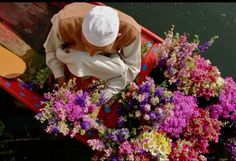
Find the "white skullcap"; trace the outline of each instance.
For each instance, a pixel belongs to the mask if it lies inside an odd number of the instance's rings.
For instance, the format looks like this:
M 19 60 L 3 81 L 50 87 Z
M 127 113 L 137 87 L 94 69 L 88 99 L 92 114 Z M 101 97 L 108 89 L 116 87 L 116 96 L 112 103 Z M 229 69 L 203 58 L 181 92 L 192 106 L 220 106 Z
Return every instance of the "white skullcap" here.
M 118 34 L 119 28 L 119 21 L 118 12 L 110 7 L 104 6 L 97 6 L 88 11 L 83 20 L 82 27 L 82 31 L 87 41 L 93 45 L 101 47 L 106 46 L 113 42 L 116 38 Z

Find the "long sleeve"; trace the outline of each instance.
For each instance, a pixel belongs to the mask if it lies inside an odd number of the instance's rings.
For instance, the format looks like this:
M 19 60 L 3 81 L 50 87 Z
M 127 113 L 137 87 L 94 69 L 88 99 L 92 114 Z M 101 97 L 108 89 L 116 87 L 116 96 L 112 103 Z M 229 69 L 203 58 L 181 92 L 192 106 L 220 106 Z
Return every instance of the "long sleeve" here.
M 109 100 L 113 95 L 117 94 L 125 88 L 128 83 L 134 80 L 137 75 L 140 71 L 141 67 L 141 45 L 140 36 L 138 36 L 136 40 L 131 44 L 123 49 L 123 55 L 114 54 L 107 56 L 99 54 L 95 54 L 92 58 L 86 51 L 82 51 L 70 48 L 66 54 L 63 49 L 59 48 L 57 49 L 56 54 L 58 59 L 65 64 L 66 64 L 69 70 L 73 75 L 81 77 L 86 76 L 94 76 L 99 79 L 108 81 L 107 87 L 105 89 L 105 95 Z
M 126 65 L 126 70 L 124 74 L 119 77 L 116 77 L 108 80 L 108 85 L 106 89 L 105 90 L 105 94 L 107 98 L 111 98 L 113 95 L 118 93 L 122 91 L 130 82 L 134 80 L 140 71 L 141 67 L 141 35 L 142 34 L 138 35 L 136 39 L 133 43 L 128 46 L 123 48 L 123 53 L 122 58 L 124 62 Z
M 51 69 L 55 78 L 58 78 L 64 76 L 64 66 L 62 62 L 58 60 L 56 56 L 56 52 L 57 48 L 61 48 L 62 46 L 65 42 L 61 40 L 59 35 L 58 28 L 58 16 L 57 14 L 53 16 L 51 20 L 52 24 L 52 26 L 47 38 L 43 46 L 45 48 L 46 56 L 46 62 L 47 66 Z

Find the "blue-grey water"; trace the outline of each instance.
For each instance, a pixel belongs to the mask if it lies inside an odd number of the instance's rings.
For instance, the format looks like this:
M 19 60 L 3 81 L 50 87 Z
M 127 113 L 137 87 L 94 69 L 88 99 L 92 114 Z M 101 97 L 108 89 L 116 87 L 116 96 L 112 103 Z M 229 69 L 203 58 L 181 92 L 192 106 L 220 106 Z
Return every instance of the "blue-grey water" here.
M 146 2 L 148 3 L 140 2 L 125 3 L 117 2 L 106 2 L 106 4 L 122 11 L 128 14 L 134 18 L 139 23 L 159 36 L 163 38 L 165 37 L 164 32 L 170 30 L 171 25 L 175 25 L 175 32 L 184 33 L 184 32 L 189 33 L 192 37 L 195 33 L 199 35 L 201 42 L 208 41 L 213 35 L 218 35 L 219 37 L 211 47 L 202 54 L 202 56 L 211 61 L 212 65 L 217 66 L 221 73 L 223 77 L 231 76 L 236 79 L 236 13 L 236 3 L 210 2 L 201 2 L 196 3 L 190 2 L 179 3 L 170 2 L 166 3 L 162 2 Z

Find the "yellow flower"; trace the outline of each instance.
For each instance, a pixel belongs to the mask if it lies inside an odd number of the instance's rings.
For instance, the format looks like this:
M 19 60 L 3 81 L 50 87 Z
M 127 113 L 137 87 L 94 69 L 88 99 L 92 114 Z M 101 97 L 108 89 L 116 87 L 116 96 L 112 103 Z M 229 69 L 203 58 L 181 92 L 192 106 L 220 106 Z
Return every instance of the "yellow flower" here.
M 69 129 L 66 123 L 62 121 L 60 121 L 58 122 L 59 128 L 59 132 L 60 132 L 65 136 L 69 133 Z
M 151 132 L 144 132 L 139 138 L 142 143 L 143 143 L 143 147 L 145 151 L 150 152 L 153 156 L 157 156 L 159 153 L 161 156 L 160 160 L 162 157 L 163 159 L 163 160 L 167 158 L 166 154 L 170 154 L 171 148 L 169 142 L 169 141 L 165 136 L 165 134 L 156 132 L 156 130 L 152 130 Z

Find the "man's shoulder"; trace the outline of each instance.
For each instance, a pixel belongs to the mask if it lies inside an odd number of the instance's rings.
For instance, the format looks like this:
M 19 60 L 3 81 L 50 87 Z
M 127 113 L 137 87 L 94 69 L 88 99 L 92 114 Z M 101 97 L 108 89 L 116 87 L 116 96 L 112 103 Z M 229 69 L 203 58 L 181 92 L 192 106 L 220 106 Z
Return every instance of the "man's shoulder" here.
M 125 25 L 129 27 L 130 28 L 134 28 L 139 32 L 141 31 L 141 27 L 137 21 L 132 17 L 127 14 L 126 14 L 121 11 L 119 11 L 119 16 L 121 24 L 121 25 Z
M 95 5 L 89 3 L 83 2 L 75 2 L 71 3 L 67 5 L 62 9 L 59 12 L 59 17 L 60 19 L 64 19 L 72 17 L 83 17 L 87 12 L 89 10 L 95 6 Z

